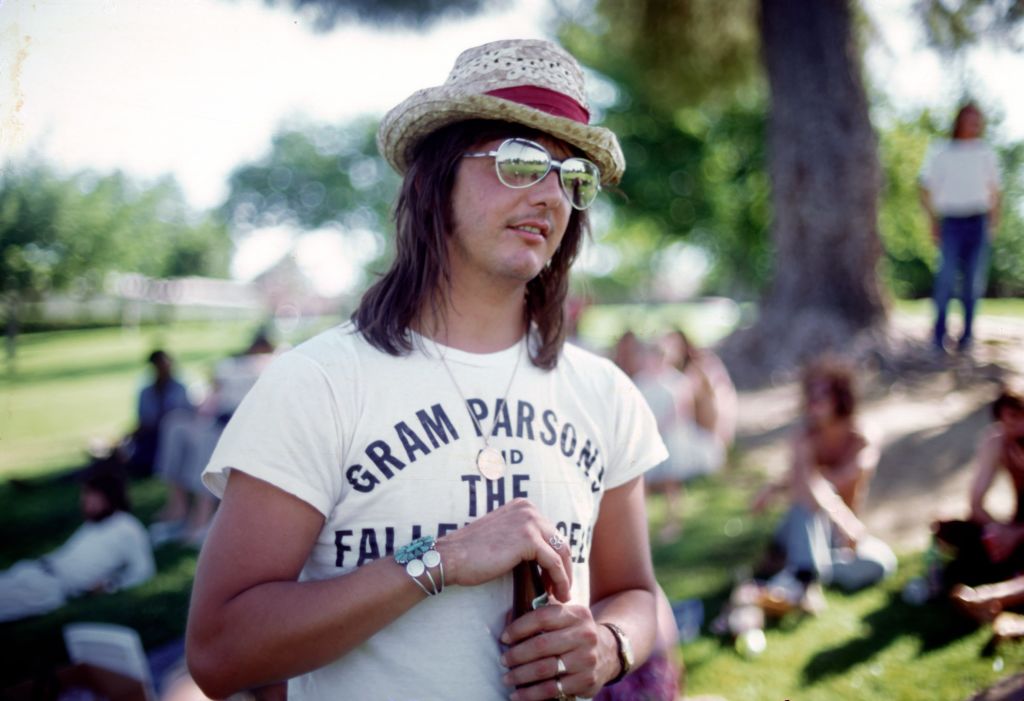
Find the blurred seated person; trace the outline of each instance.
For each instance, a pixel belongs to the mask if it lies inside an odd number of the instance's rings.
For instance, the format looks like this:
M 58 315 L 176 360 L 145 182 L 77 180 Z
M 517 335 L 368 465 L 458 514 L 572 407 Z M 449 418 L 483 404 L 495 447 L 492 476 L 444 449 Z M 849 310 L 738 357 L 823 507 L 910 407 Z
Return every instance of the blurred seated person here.
M 737 393 L 727 369 L 721 360 L 711 349 L 697 347 L 682 330 L 676 329 L 665 336 L 662 340 L 669 362 L 690 379 L 693 388 L 694 416 L 698 440 L 709 444 L 708 450 L 718 454 L 719 467 L 735 438 L 738 409 Z
M 992 583 L 1009 581 L 1024 573 L 1024 389 L 1018 380 L 1003 386 L 992 406 L 993 423 L 985 432 L 978 443 L 975 459 L 976 469 L 970 492 L 970 515 L 967 521 L 942 521 L 933 525 L 935 540 L 945 562 L 941 572 L 937 573 L 939 594 L 953 590 L 958 584 L 972 587 Z M 986 498 L 996 483 L 996 476 L 1005 470 L 1015 495 L 1015 508 L 1010 518 L 997 518 L 986 507 Z
M 999 622 L 1001 618 L 1008 621 L 1014 621 L 1016 625 L 1004 624 L 1006 633 L 1016 633 L 1020 628 L 1022 616 L 1006 616 L 1007 613 L 1024 611 L 1024 573 L 1007 580 L 974 586 L 958 584 L 951 593 L 951 599 L 960 609 L 979 622 L 992 622 L 998 636 L 1001 632 Z M 1021 637 L 1017 634 L 1001 635 L 999 637 Z
M 165 417 L 172 412 L 181 411 L 191 412 L 193 408 L 184 385 L 175 378 L 173 372 L 173 360 L 165 351 L 157 349 L 150 354 L 147 361 L 153 367 L 153 381 L 142 389 L 138 397 L 137 416 L 137 426 L 130 438 L 130 449 L 128 459 L 128 470 L 133 477 L 146 477 L 152 474 L 161 436 L 161 425 Z
M 790 507 L 775 533 L 769 556 L 755 576 L 763 580 L 773 575 L 797 583 L 798 604 L 812 610 L 823 605 L 820 584 L 833 584 L 847 591 L 852 591 L 874 584 L 895 571 L 896 557 L 885 543 L 869 534 L 859 517 L 877 461 L 878 453 L 858 424 L 853 372 L 844 362 L 824 357 L 805 368 L 802 383 L 803 405 L 802 419 L 791 437 L 791 467 L 784 480 L 765 486 L 754 499 L 753 509 L 760 512 L 774 496 L 785 495 Z
M 84 522 L 62 546 L 38 559 L 22 560 L 0 574 L 0 621 L 10 621 L 55 611 L 74 597 L 116 591 L 141 584 L 151 578 L 155 572 L 154 558 L 145 527 L 131 513 L 124 472 L 113 458 L 95 464 L 83 474 L 80 493 L 80 506 Z
M 165 436 L 156 457 L 156 473 L 169 485 L 168 499 L 150 530 L 155 545 L 175 539 L 194 545 L 201 544 L 217 505 L 216 499 L 201 482 L 201 474 L 214 450 L 224 427 L 260 374 L 273 358 L 274 346 L 261 330 L 245 351 L 220 361 L 215 367 L 211 392 L 195 412 L 172 412 L 165 417 L 161 428 Z
M 614 351 L 614 361 L 634 382 L 651 409 L 657 421 L 658 429 L 669 451 L 667 459 L 644 474 L 644 483 L 649 493 L 664 495 L 666 500 L 666 519 L 657 537 L 663 544 L 675 540 L 682 530 L 682 497 L 684 480 L 710 471 L 712 459 L 694 437 L 694 393 L 691 380 L 669 363 L 663 345 L 643 343 L 632 331 L 627 331 L 619 338 Z

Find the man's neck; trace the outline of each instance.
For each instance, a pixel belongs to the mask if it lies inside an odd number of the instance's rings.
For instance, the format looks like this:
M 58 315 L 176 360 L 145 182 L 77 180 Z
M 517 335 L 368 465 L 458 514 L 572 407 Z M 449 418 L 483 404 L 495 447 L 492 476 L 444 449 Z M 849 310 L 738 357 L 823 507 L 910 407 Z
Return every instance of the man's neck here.
M 525 290 L 500 292 L 492 289 L 480 294 L 460 294 L 454 289 L 442 307 L 444 318 L 437 318 L 428 307 L 422 311 L 414 326 L 416 331 L 446 346 L 469 352 L 480 353 L 496 352 L 511 347 L 521 339 L 525 330 L 524 312 Z

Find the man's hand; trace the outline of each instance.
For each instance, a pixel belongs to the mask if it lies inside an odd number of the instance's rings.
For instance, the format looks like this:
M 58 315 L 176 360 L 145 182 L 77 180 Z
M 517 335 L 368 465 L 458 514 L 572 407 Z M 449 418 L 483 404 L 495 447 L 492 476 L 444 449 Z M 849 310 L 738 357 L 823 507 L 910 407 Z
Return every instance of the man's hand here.
M 510 623 L 500 640 L 511 647 L 502 655 L 502 662 L 509 670 L 502 680 L 509 686 L 530 685 L 515 691 L 510 698 L 516 701 L 541 701 L 559 697 L 560 692 L 570 696 L 592 697 L 619 672 L 620 665 L 617 644 L 611 632 L 596 622 L 590 609 L 582 605 L 554 603 L 528 613 Z
M 569 601 L 570 595 L 572 568 L 569 547 L 564 545 L 556 550 L 551 541 L 555 537 L 559 543 L 563 539 L 554 526 L 532 503 L 525 499 L 515 499 L 464 527 L 439 539 L 436 546 L 442 558 L 446 584 L 473 586 L 485 583 L 507 574 L 520 562 L 534 560 L 540 565 L 552 596 L 562 602 Z

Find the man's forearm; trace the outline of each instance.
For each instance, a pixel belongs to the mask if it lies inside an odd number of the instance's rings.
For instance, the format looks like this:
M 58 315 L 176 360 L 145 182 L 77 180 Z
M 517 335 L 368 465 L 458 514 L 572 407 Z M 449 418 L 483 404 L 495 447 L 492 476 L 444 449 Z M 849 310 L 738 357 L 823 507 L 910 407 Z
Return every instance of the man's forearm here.
M 658 624 L 657 620 L 656 593 L 651 590 L 639 588 L 615 593 L 591 605 L 595 621 L 599 623 L 612 623 L 622 628 L 631 641 L 635 658 L 635 665 L 639 666 L 648 659 L 654 649 Z M 621 668 L 618 657 L 618 645 L 610 631 L 602 630 L 602 648 L 608 655 L 601 658 L 611 662 L 611 670 L 607 675 L 609 680 L 618 675 Z

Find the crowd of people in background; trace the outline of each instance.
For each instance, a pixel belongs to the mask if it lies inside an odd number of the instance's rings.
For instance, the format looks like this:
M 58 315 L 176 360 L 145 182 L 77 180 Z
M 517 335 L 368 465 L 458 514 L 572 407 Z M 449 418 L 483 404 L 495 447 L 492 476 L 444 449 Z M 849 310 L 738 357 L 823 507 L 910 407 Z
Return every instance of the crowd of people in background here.
M 275 347 L 261 330 L 244 351 L 220 361 L 214 368 L 210 391 L 198 405 L 184 404 L 164 413 L 160 424 L 158 445 L 153 466 L 155 474 L 168 485 L 168 499 L 150 528 L 155 544 L 176 539 L 199 546 L 205 537 L 217 503 L 216 499 L 202 483 L 201 474 L 214 450 L 224 428 L 241 402 L 273 357 Z M 143 395 L 152 390 L 152 386 L 143 390 Z
M 19 561 L 0 574 L 0 622 L 49 613 L 76 597 L 114 592 L 144 583 L 155 574 L 154 548 L 170 541 L 200 547 L 218 502 L 202 485 L 200 476 L 226 422 L 274 355 L 275 347 L 262 329 L 244 351 L 219 361 L 213 369 L 209 390 L 197 402 L 176 374 L 173 357 L 163 349 L 152 350 L 146 360 L 151 375 L 136 397 L 136 427 L 114 446 L 92 457 L 89 464 L 65 476 L 79 484 L 79 504 L 83 523 L 61 547 L 41 557 Z M 132 511 L 129 496 L 130 482 L 156 477 L 167 484 L 167 500 L 154 521 L 146 527 Z
M 645 483 L 650 492 L 664 494 L 666 501 L 666 520 L 659 533 L 661 542 L 671 542 L 682 532 L 683 498 L 685 482 L 696 477 L 713 473 L 724 465 L 735 434 L 737 413 L 736 390 L 723 363 L 712 350 L 695 347 L 683 331 L 676 329 L 651 342 L 643 342 L 631 331 L 625 332 L 616 342 L 613 352 L 614 361 L 635 383 L 654 413 L 662 437 L 669 451 L 669 458 L 645 474 Z

